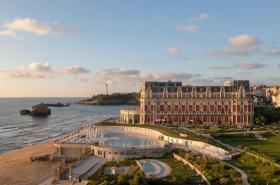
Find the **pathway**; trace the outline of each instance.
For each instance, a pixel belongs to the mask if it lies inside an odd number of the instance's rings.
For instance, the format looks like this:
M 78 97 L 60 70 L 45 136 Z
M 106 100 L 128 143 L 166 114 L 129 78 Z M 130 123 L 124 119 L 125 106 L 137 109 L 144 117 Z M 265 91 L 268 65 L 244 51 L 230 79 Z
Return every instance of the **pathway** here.
M 242 178 L 243 185 L 250 185 L 248 181 L 248 179 L 247 175 L 244 171 L 237 167 L 225 161 L 219 160 L 219 162 L 223 163 L 231 167 L 237 171 L 241 174 L 241 178 Z

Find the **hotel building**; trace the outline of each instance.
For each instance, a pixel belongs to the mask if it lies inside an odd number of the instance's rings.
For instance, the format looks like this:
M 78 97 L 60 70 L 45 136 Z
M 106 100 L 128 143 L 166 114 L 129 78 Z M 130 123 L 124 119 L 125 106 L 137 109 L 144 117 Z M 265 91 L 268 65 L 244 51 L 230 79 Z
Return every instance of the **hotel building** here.
M 156 82 L 152 81 L 144 82 L 141 87 L 140 110 L 140 123 L 161 123 L 166 122 L 178 124 L 185 123 L 221 124 L 250 125 L 252 122 L 254 112 L 253 105 L 253 101 L 250 89 L 250 85 L 248 80 L 235 80 L 220 86 L 198 86 L 182 85 L 182 82 Z

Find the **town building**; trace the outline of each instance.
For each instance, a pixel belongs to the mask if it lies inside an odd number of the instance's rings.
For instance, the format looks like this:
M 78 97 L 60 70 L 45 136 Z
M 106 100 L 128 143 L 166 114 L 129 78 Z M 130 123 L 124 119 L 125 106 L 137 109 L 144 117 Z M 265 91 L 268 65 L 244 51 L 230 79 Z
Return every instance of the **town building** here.
M 271 105 L 269 99 L 267 99 L 266 94 L 266 89 L 269 88 L 265 85 L 260 84 L 256 84 L 252 86 L 251 89 L 253 96 L 254 106 L 256 107 L 261 106 L 261 107 L 265 106 L 269 106 Z
M 156 124 L 166 122 L 178 124 L 187 123 L 219 124 L 248 125 L 252 123 L 254 111 L 253 106 L 253 100 L 249 82 L 248 80 L 235 80 L 222 86 L 202 86 L 182 85 L 182 82 L 174 82 L 170 81 L 166 82 L 162 82 L 148 81 L 143 83 L 141 87 L 140 110 L 140 123 L 151 123 Z
M 124 109 L 120 110 L 120 123 L 128 123 L 135 124 L 140 122 L 140 110 L 135 108 L 130 108 L 128 109 Z
M 271 100 L 273 106 L 278 107 L 280 107 L 280 86 L 274 85 L 276 86 L 271 87 L 266 89 L 266 96 L 268 100 Z

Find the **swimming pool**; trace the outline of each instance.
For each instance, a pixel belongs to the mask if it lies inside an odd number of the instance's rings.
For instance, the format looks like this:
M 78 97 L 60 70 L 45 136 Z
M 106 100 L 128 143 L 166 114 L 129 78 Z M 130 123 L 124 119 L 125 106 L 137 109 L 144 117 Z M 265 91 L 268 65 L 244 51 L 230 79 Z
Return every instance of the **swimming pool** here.
M 158 146 L 159 142 L 157 140 L 150 138 L 145 138 L 144 136 L 140 136 L 124 133 L 114 133 L 106 132 L 108 133 L 104 133 L 103 139 L 101 142 L 102 146 L 109 147 L 143 147 L 157 144 Z
M 158 160 L 152 159 L 145 159 L 141 160 L 137 160 L 136 162 L 137 164 L 140 168 L 144 172 L 147 177 L 151 176 L 151 175 L 157 178 L 161 178 L 167 176 L 171 173 L 171 170 L 170 166 L 165 163 Z

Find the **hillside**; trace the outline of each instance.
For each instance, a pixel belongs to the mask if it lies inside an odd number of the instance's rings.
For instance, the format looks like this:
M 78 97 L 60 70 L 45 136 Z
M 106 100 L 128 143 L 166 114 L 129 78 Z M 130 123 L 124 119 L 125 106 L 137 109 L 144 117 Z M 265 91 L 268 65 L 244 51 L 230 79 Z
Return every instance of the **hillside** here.
M 92 98 L 86 99 L 79 102 L 80 104 L 97 105 L 138 105 L 140 96 L 139 93 L 135 93 L 135 92 L 133 93 L 115 93 L 108 95 L 103 94 L 97 95 L 92 96 Z

